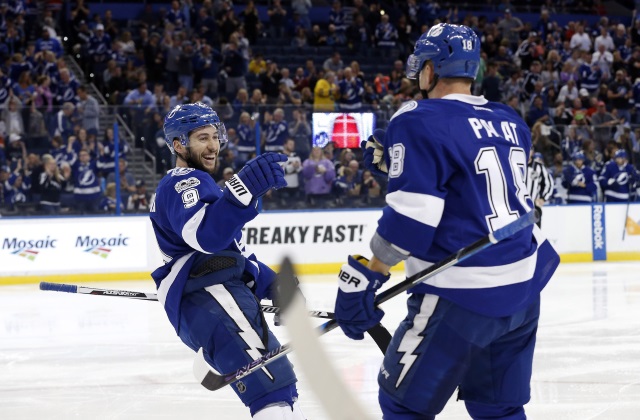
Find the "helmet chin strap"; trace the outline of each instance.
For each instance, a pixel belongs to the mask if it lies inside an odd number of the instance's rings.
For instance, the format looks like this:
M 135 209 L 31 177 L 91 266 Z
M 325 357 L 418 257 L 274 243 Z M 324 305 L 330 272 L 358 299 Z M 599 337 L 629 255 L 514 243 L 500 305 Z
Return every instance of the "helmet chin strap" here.
M 424 89 L 420 89 L 420 92 L 424 100 L 429 98 L 429 93 L 432 92 L 436 85 L 439 79 L 438 73 L 437 75 L 434 70 L 434 76 L 432 81 L 430 85 L 426 90 Z M 425 64 L 422 69 L 424 69 L 424 66 L 426 66 L 426 61 Z

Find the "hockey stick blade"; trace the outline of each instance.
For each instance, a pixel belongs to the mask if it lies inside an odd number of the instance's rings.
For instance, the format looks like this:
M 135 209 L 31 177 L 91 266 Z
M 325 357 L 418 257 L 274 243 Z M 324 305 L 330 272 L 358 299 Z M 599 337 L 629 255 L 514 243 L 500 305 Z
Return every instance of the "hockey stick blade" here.
M 535 211 L 531 211 L 515 221 L 487 235 L 468 246 L 464 247 L 448 257 L 420 272 L 407 278 L 400 283 L 380 293 L 375 300 L 376 306 L 400 294 L 413 286 L 434 276 L 463 260 L 472 256 L 492 245 L 510 237 L 528 227 L 532 226 L 540 217 Z M 279 347 L 234 372 L 227 374 L 218 374 L 207 368 L 207 372 L 202 371 L 196 372 L 196 378 L 204 378 L 201 382 L 204 387 L 210 390 L 217 390 L 269 364 L 278 358 L 290 352 L 292 347 L 288 344 Z M 337 321 L 333 319 L 317 327 L 318 335 L 322 335 L 338 327 Z M 196 365 L 197 359 L 194 363 L 194 374 Z

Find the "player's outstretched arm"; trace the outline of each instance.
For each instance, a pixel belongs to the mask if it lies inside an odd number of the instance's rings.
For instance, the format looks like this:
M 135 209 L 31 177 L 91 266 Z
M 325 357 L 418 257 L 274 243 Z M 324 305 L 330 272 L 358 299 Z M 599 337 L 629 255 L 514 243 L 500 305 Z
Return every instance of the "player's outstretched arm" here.
M 272 152 L 267 152 L 247 162 L 243 168 L 229 180 L 226 183 L 226 188 L 224 192 L 226 198 L 240 208 L 244 208 L 255 202 L 259 198 L 272 188 L 278 189 L 286 186 L 287 184 L 284 178 L 284 171 L 280 163 L 286 162 L 288 158 L 286 155 Z

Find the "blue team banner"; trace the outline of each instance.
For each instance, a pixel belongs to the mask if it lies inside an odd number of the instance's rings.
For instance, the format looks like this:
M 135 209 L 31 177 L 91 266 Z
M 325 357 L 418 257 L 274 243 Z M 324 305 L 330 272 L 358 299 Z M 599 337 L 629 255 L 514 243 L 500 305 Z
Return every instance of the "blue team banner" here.
M 592 243 L 593 261 L 604 261 L 607 259 L 606 242 L 605 215 L 605 204 L 592 204 Z

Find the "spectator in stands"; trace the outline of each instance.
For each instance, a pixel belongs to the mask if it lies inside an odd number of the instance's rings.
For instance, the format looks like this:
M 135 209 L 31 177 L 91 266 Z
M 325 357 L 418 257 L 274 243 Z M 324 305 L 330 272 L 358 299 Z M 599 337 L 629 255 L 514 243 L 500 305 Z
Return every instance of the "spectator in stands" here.
M 89 41 L 88 54 L 91 60 L 91 69 L 93 74 L 97 76 L 99 85 L 102 84 L 101 76 L 111 55 L 111 45 L 112 41 L 110 35 L 105 33 L 103 24 L 100 23 L 95 26 L 94 34 Z
M 484 76 L 482 83 L 481 89 L 481 93 L 486 99 L 490 101 L 499 102 L 502 100 L 501 79 L 498 75 L 498 67 L 496 63 L 490 62 L 487 66 L 487 72 Z
M 63 53 L 63 49 L 58 39 L 52 37 L 48 29 L 43 26 L 41 33 L 41 37 L 36 41 L 35 52 L 48 51 L 52 51 L 56 57 L 60 57 Z
M 266 97 L 266 104 L 276 104 L 279 94 L 279 84 L 282 76 L 278 68 L 277 63 L 267 59 L 267 70 L 260 75 L 261 87 L 261 91 Z
M 196 72 L 200 80 L 200 84 L 205 87 L 207 94 L 217 98 L 219 89 L 218 84 L 219 65 L 222 60 L 222 56 L 218 50 L 205 43 L 202 47 L 196 59 Z
M 323 69 L 328 72 L 329 71 L 336 73 L 340 71 L 344 68 L 344 64 L 342 60 L 341 61 L 341 56 L 339 52 L 335 51 L 331 56 L 331 57 L 326 59 L 323 64 Z
M 337 85 L 335 83 L 335 74 L 329 70 L 322 78 L 320 78 L 316 84 L 314 92 L 314 111 L 319 112 L 333 112 L 336 106 L 335 99 L 339 92 Z
M 100 110 L 98 102 L 93 96 L 89 95 L 85 86 L 79 86 L 77 90 L 79 101 L 77 109 L 78 114 L 81 125 L 86 131 L 89 138 L 95 140 L 99 131 L 99 122 Z
M 59 79 L 55 85 L 55 97 L 56 103 L 61 104 L 68 102 L 75 105 L 78 101 L 77 90 L 79 86 L 79 83 L 76 78 L 72 75 L 68 69 L 63 68 L 59 70 Z
M 568 105 L 573 103 L 573 101 L 579 97 L 579 91 L 574 80 L 575 79 L 569 79 L 566 84 L 561 87 L 559 92 L 557 101 L 560 104 Z
M 99 205 L 99 209 L 103 212 L 110 213 L 115 213 L 117 208 L 116 185 L 113 181 L 107 184 L 104 193 Z M 120 209 L 124 211 L 124 206 L 122 202 L 120 204 Z
M 73 173 L 74 197 L 74 201 L 75 209 L 81 214 L 91 214 L 97 212 L 100 204 L 101 198 L 100 180 L 98 176 L 98 172 L 95 160 L 92 160 L 88 151 L 84 149 L 79 152 L 78 158 L 72 168 Z
M 315 47 L 320 46 L 327 45 L 327 41 L 326 36 L 322 31 L 319 25 L 313 25 L 310 33 L 308 36 L 308 41 L 309 45 Z
M 600 28 L 600 34 L 595 38 L 594 45 L 594 49 L 597 51 L 600 45 L 604 45 L 606 50 L 612 52 L 615 50 L 615 47 L 612 36 L 610 35 L 607 27 L 604 26 Z
M 593 128 L 593 139 L 601 149 L 612 137 L 612 128 L 620 122 L 611 113 L 607 112 L 605 103 L 601 101 L 597 101 L 597 110 L 591 117 L 591 124 Z
M 355 14 L 353 22 L 347 29 L 346 34 L 352 50 L 357 53 L 364 54 L 371 45 L 372 37 L 370 30 L 362 14 Z
M 22 116 L 22 105 L 19 99 L 15 96 L 11 96 L 8 101 L 8 105 L 6 110 L 4 112 L 3 119 L 5 127 L 7 138 L 14 134 L 20 136 L 25 132 L 24 122 Z
M 498 23 L 497 27 L 501 34 L 504 39 L 508 40 L 511 49 L 516 50 L 520 42 L 519 33 L 524 30 L 524 26 L 522 22 L 519 18 L 512 16 L 511 9 L 507 8 L 504 11 L 504 18 Z
M 63 176 L 54 157 L 48 153 L 42 156 L 43 164 L 43 170 L 40 174 L 38 180 L 38 191 L 40 195 L 40 209 L 46 215 L 58 214 L 60 210 L 60 198 L 66 181 Z
M 306 159 L 308 157 L 310 150 L 310 141 L 312 133 L 311 126 L 308 121 L 306 112 L 304 110 L 294 109 L 292 113 L 292 120 L 289 126 L 289 135 L 295 142 L 295 150 L 298 155 L 300 155 L 302 160 Z
M 242 167 L 250 158 L 256 154 L 256 140 L 255 127 L 256 121 L 252 118 L 248 112 L 243 112 L 240 114 L 239 123 L 236 129 L 238 141 L 236 147 L 237 167 Z
M 234 174 L 234 170 L 233 168 L 228 166 L 229 167 L 225 167 L 222 171 L 222 175 L 221 179 L 216 182 L 218 186 L 223 190 L 226 186 L 226 182 L 232 178 Z
M 584 30 L 584 25 L 580 24 L 576 24 L 576 32 L 571 36 L 570 43 L 570 48 L 573 50 L 587 51 L 591 51 L 592 46 L 592 42 L 590 37 Z
M 245 59 L 241 52 L 238 49 L 238 42 L 231 42 L 227 45 L 227 49 L 223 53 L 223 67 L 227 75 L 225 91 L 229 97 L 234 96 L 238 90 L 243 88 L 246 89 L 247 85 L 245 77 L 245 69 L 247 64 Z
M 305 48 L 308 44 L 308 41 L 306 32 L 304 28 L 299 26 L 296 30 L 296 34 L 294 38 L 292 40 L 291 45 L 296 48 L 301 49 Z
M 350 67 L 346 67 L 343 72 L 343 78 L 338 82 L 339 96 L 339 109 L 346 112 L 359 112 L 362 107 L 364 92 L 364 84 L 358 79 L 354 75 Z
M 283 108 L 277 108 L 272 115 L 267 112 L 264 117 L 264 150 L 268 152 L 282 152 L 285 140 L 289 137 L 289 132 L 288 123 L 284 119 L 285 114 Z
M 31 186 L 31 179 L 28 173 L 26 173 L 23 167 L 23 159 L 18 159 L 14 170 L 5 182 L 4 185 L 4 195 L 5 203 L 11 211 L 16 210 L 16 204 L 28 202 Z
M 118 162 L 118 167 L 120 179 L 120 190 L 122 198 L 122 201 L 126 203 L 128 198 L 130 194 L 135 193 L 136 189 L 136 182 L 132 174 L 128 170 L 128 161 L 124 158 L 120 158 Z M 115 173 L 111 171 L 106 178 L 106 183 L 115 183 Z
M 612 107 L 617 110 L 617 116 L 625 122 L 631 122 L 631 109 L 632 105 L 629 100 L 633 97 L 633 90 L 631 84 L 626 79 L 625 70 L 618 70 L 615 74 L 615 78 L 608 86 L 607 96 L 610 101 Z
M 611 77 L 613 61 L 613 54 L 607 50 L 604 44 L 600 44 L 597 49 L 592 55 L 591 65 L 597 65 L 602 72 L 602 78 L 605 80 L 609 80 Z
M 289 138 L 284 142 L 284 147 L 282 152 L 288 156 L 288 159 L 284 166 L 285 178 L 287 184 L 285 188 L 275 191 L 275 198 L 279 198 L 283 200 L 282 207 L 292 207 L 290 200 L 296 200 L 299 198 L 301 185 L 300 180 L 302 169 L 302 161 L 296 152 L 296 144 L 294 139 Z
M 312 6 L 311 0 L 292 0 L 291 5 L 292 10 L 294 14 L 298 15 L 301 27 L 306 31 L 311 28 L 311 22 L 309 18 L 309 12 Z
M 194 82 L 194 62 L 195 52 L 193 44 L 191 41 L 186 40 L 182 42 L 180 49 L 180 53 L 178 57 L 178 81 L 181 86 L 185 86 L 185 87 L 189 93 L 193 88 Z
M 538 95 L 534 97 L 532 105 L 528 113 L 527 118 L 527 124 L 531 127 L 538 122 L 542 122 L 544 123 L 550 120 L 550 116 L 548 108 L 545 105 L 542 97 Z
M 342 173 L 342 174 L 335 179 L 333 189 L 336 195 L 338 204 L 342 206 L 357 206 L 362 203 L 361 190 L 361 185 L 357 180 L 356 175 L 350 167 L 344 167 Z
M 318 147 L 313 147 L 309 158 L 303 162 L 303 173 L 305 192 L 308 204 L 314 207 L 320 205 L 326 204 L 330 197 L 332 186 L 336 176 L 334 167 L 332 162 L 324 156 L 322 148 Z
M 148 211 L 149 209 L 150 196 L 146 189 L 145 180 L 138 180 L 135 184 L 135 192 L 130 195 L 127 201 L 126 207 L 127 211 L 136 211 L 134 212 Z
M 285 25 L 286 21 L 287 11 L 283 5 L 281 4 L 281 0 L 273 0 L 273 2 L 267 10 L 267 14 L 269 18 L 269 31 L 271 38 L 278 39 L 285 37 Z

